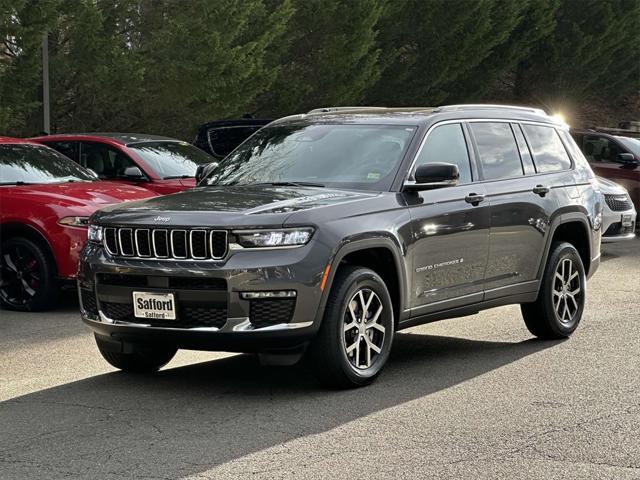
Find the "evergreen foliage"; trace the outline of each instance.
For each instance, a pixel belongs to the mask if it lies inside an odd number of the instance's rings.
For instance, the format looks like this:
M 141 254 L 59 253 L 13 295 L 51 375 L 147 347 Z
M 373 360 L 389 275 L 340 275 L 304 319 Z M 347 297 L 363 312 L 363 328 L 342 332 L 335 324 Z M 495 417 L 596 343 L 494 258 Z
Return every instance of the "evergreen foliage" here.
M 44 31 L 49 36 L 52 130 L 57 131 L 138 131 L 171 135 L 190 139 L 198 123 L 237 116 L 250 112 L 268 118 L 330 105 L 432 105 L 485 99 L 542 105 L 550 109 L 563 104 L 579 105 L 596 100 L 614 102 L 626 95 L 638 95 L 640 88 L 640 1 L 634 0 L 128 0 L 0 0 L 0 134 L 30 135 L 41 129 L 41 44 Z M 501 96 L 494 96 L 499 84 Z

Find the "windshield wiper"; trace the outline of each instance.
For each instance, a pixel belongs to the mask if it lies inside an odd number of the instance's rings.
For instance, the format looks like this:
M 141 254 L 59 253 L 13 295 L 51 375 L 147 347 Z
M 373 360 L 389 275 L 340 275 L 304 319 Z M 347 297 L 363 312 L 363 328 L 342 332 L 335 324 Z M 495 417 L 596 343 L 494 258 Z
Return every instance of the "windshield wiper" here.
M 0 185 L 5 186 L 19 186 L 27 185 L 31 185 L 35 184 L 31 182 L 17 181 L 15 182 L 0 182 Z
M 246 184 L 249 185 L 261 185 L 280 186 L 284 186 L 315 187 L 325 187 L 325 185 L 320 183 L 308 182 L 300 181 L 302 182 L 290 181 L 281 181 L 277 182 L 264 182 L 252 184 Z
M 194 175 L 172 175 L 174 176 L 168 176 L 162 178 L 164 179 L 181 179 L 194 178 Z

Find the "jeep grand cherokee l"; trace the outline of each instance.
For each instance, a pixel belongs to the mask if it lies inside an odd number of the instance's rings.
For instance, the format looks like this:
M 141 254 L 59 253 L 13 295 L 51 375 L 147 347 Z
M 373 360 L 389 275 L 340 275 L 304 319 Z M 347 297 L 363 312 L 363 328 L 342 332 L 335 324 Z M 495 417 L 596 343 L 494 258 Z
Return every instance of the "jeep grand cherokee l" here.
M 525 323 L 531 334 L 541 338 L 567 338 L 578 326 L 585 306 L 586 280 L 599 266 L 603 200 L 592 171 L 564 125 L 538 110 L 515 107 L 470 105 L 408 109 L 372 108 L 331 108 L 276 120 L 253 135 L 207 174 L 193 190 L 101 210 L 92 217 L 88 242 L 80 261 L 79 290 L 83 320 L 93 329 L 100 352 L 111 365 L 127 371 L 154 371 L 169 361 L 179 348 L 259 353 L 264 362 L 291 364 L 305 356 L 323 382 L 342 387 L 366 385 L 378 375 L 387 360 L 395 331 L 427 322 L 466 315 L 504 304 L 520 304 Z

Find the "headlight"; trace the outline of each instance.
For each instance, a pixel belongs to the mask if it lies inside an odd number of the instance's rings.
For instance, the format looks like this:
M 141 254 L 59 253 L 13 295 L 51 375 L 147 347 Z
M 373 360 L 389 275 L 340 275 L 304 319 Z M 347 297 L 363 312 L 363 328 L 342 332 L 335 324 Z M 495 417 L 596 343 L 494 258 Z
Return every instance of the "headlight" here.
M 90 217 L 71 216 L 69 217 L 65 217 L 61 219 L 58 223 L 64 226 L 83 227 L 87 227 L 89 218 Z
M 103 239 L 103 229 L 102 227 L 97 225 L 91 224 L 90 226 L 89 224 L 88 235 L 88 241 L 91 242 L 97 243 L 101 243 Z
M 294 229 L 242 231 L 233 232 L 237 237 L 237 243 L 246 248 L 300 246 L 306 244 L 310 239 L 313 233 L 313 228 L 298 228 Z

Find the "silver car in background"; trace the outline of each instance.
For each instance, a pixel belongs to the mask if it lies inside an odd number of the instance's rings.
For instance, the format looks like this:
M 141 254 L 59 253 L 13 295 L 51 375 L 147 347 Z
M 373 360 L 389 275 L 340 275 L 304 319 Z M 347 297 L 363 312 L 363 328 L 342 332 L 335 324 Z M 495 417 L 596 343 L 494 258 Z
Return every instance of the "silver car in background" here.
M 636 218 L 636 211 L 629 195 L 626 189 L 620 185 L 610 180 L 597 176 L 600 187 L 605 199 L 602 230 L 603 231 L 602 242 L 607 243 L 631 239 L 635 237 Z

